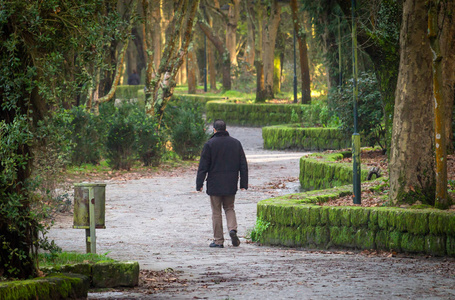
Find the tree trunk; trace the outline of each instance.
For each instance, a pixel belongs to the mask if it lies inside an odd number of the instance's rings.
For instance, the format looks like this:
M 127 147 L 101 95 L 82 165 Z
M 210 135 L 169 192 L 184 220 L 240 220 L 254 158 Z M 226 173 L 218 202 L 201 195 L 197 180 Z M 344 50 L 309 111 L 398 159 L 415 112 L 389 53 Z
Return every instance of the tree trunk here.
M 207 51 L 208 69 L 210 84 L 210 90 L 212 91 L 216 91 L 216 77 L 215 58 L 214 51 L 212 43 L 207 43 Z M 214 26 L 213 25 L 213 21 L 211 17 L 209 20 L 210 27 Z
M 198 23 L 200 28 L 215 47 L 219 53 L 222 58 L 222 80 L 223 90 L 230 90 L 231 88 L 230 66 L 230 62 L 229 53 L 224 44 L 219 37 L 215 35 L 211 27 L 206 23 L 205 24 L 201 19 Z
M 301 83 L 302 96 L 301 103 L 304 104 L 311 104 L 311 84 L 309 68 L 308 51 L 306 39 L 306 33 L 300 22 L 297 14 L 299 10 L 298 9 L 297 0 L 292 0 L 290 2 L 295 33 L 298 42 L 301 77 L 302 82 Z
M 257 80 L 256 97 L 256 102 L 264 102 L 266 99 L 264 84 L 264 77 L 263 66 L 262 61 L 258 60 L 255 63 L 256 72 L 257 76 Z
M 156 70 L 160 63 L 161 59 L 161 54 L 162 50 L 161 45 L 162 45 L 161 36 L 162 29 L 161 26 L 161 5 L 160 1 L 152 1 L 153 8 L 152 9 L 152 26 L 153 30 L 152 32 L 153 62 L 155 67 L 153 68 Z
M 391 154 L 389 166 L 390 170 L 390 198 L 394 204 L 403 203 L 414 203 L 418 201 L 425 203 L 434 204 L 435 181 L 433 151 L 433 119 L 431 80 L 432 76 L 431 61 L 431 54 L 427 34 L 427 13 L 424 1 L 414 0 L 406 0 L 403 5 L 403 18 L 400 36 L 400 60 L 391 146 Z
M 237 66 L 237 61 L 236 44 L 237 46 L 236 33 L 237 26 L 240 16 L 240 0 L 231 0 L 231 5 L 229 5 L 228 17 L 228 21 L 226 27 L 226 47 L 229 52 L 231 65 Z
M 324 26 L 324 33 L 322 36 L 322 46 L 325 59 L 325 65 L 327 77 L 327 89 L 329 90 L 333 87 L 337 87 L 339 84 L 339 80 L 337 72 L 338 68 L 338 65 L 328 58 L 331 56 L 335 56 L 338 52 L 336 40 L 336 37 L 333 31 L 329 29 L 330 23 L 330 19 L 333 18 L 333 11 L 334 1 L 330 1 L 332 4 L 326 6 L 327 8 L 322 12 L 320 21 Z
M 443 93 L 443 100 L 445 107 L 446 117 L 445 128 L 445 134 L 447 141 L 447 152 L 453 154 L 454 152 L 454 141 L 453 122 L 455 98 L 455 22 L 455 16 L 449 12 L 455 12 L 455 5 L 454 1 L 445 1 L 445 8 L 440 19 L 444 21 L 441 27 L 441 38 L 440 38 L 442 58 L 442 69 L 443 87 L 442 85 Z
M 244 2 L 247 16 L 246 15 L 247 21 L 247 46 L 245 50 L 245 60 L 246 62 L 249 66 L 251 69 L 254 65 L 255 57 L 255 34 L 253 18 L 251 14 L 250 13 L 249 7 L 247 1 Z
M 196 94 L 197 85 L 196 78 L 196 66 L 197 64 L 195 51 L 193 42 L 189 48 L 187 57 L 188 75 L 188 93 L 191 94 Z
M 274 64 L 273 83 L 273 91 L 274 95 L 281 92 L 281 57 L 280 53 L 276 53 L 275 51 L 274 60 Z
M 270 16 L 267 21 L 267 24 L 263 25 L 262 57 L 263 61 L 264 83 L 264 94 L 266 99 L 274 99 L 273 86 L 274 58 L 275 44 L 277 36 L 278 28 L 281 18 L 281 9 L 280 5 L 277 0 L 273 0 L 271 5 L 271 9 Z

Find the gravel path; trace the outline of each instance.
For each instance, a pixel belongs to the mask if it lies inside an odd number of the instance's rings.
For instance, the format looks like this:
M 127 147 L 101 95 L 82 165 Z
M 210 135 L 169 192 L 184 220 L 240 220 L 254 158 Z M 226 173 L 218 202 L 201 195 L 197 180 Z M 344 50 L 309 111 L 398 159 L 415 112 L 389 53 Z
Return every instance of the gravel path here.
M 210 203 L 207 194 L 194 192 L 196 167 L 189 168 L 176 175 L 126 181 L 106 181 L 106 230 L 97 230 L 97 253 L 108 253 L 114 259 L 138 261 L 148 279 L 142 287 L 130 290 L 119 290 L 89 294 L 89 299 L 325 299 L 329 298 L 380 299 L 455 299 L 455 263 L 453 259 L 414 257 L 390 257 L 341 251 L 335 252 L 260 246 L 246 241 L 244 235 L 254 227 L 256 216 L 256 205 L 258 201 L 285 193 L 295 192 L 298 188 L 298 164 L 303 152 L 267 151 L 262 149 L 261 128 L 227 127 L 230 134 L 242 142 L 249 164 L 250 190 L 236 194 L 236 209 L 239 226 L 240 247 L 232 247 L 226 231 L 225 249 L 212 249 L 208 247 L 212 239 Z M 66 251 L 85 252 L 85 231 L 72 229 L 72 218 L 68 216 L 59 219 L 48 235 Z M 167 270 L 156 277 L 152 276 L 153 271 Z

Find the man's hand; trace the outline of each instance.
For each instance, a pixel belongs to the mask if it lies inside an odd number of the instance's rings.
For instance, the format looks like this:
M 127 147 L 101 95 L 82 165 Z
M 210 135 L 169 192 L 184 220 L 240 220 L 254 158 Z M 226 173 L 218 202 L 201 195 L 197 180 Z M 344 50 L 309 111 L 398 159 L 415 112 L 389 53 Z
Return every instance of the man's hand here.
M 246 189 L 245 188 L 241 188 L 241 191 L 245 191 Z
M 198 192 L 202 192 L 203 190 L 202 186 L 198 191 Z

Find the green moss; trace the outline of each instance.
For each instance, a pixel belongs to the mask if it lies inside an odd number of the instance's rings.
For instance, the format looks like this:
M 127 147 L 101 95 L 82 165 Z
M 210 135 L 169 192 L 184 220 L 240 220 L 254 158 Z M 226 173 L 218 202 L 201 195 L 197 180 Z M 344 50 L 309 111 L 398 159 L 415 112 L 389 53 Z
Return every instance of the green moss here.
M 316 226 L 321 225 L 321 213 L 320 213 L 322 209 L 320 206 L 314 206 L 313 208 L 312 206 L 309 212 L 310 218 L 310 225 L 312 226 Z
M 133 287 L 138 285 L 139 271 L 139 264 L 136 262 L 123 262 L 119 263 L 115 262 L 111 262 L 107 263 L 97 263 L 93 265 L 93 274 L 92 281 L 94 287 L 113 287 L 124 286 Z
M 384 230 L 380 230 L 376 232 L 375 241 L 376 248 L 382 250 L 386 250 L 386 251 L 390 250 L 389 241 L 389 232 Z
M 57 275 L 52 275 L 45 278 L 39 278 L 30 280 L 14 281 L 0 283 L 0 299 L 7 300 L 14 300 L 18 299 L 22 300 L 35 299 L 61 299 L 74 298 L 72 299 L 86 298 L 89 286 L 89 281 L 87 277 L 80 275 L 59 274 Z
M 448 256 L 455 257 L 455 237 L 449 236 L 448 236 L 446 240 L 446 252 Z
M 351 213 L 351 225 L 356 228 L 364 227 L 368 226 L 369 218 L 369 217 L 371 210 L 360 207 L 352 207 L 351 209 L 350 207 Z
M 417 253 L 423 253 L 425 250 L 425 237 L 423 236 L 414 235 L 409 233 L 405 233 L 402 235 L 401 244 L 401 249 L 406 252 Z
M 407 210 L 404 216 L 404 220 L 406 224 L 406 228 L 408 232 L 413 234 L 420 235 L 426 235 L 429 231 L 428 216 L 428 212 L 424 211 L 419 211 Z
M 328 243 L 329 243 L 330 239 L 330 232 L 327 226 L 316 226 L 314 232 L 314 241 L 317 246 L 325 248 Z
M 427 253 L 438 256 L 442 256 L 446 255 L 446 238 L 442 236 L 439 236 L 429 235 L 425 237 L 425 253 Z
M 356 233 L 355 234 L 355 244 L 357 248 L 364 249 L 375 249 L 375 241 L 376 235 L 374 231 L 366 229 L 367 228 L 361 228 L 363 229 L 358 229 Z
M 398 231 L 391 231 L 389 232 L 388 233 L 389 237 L 388 238 L 388 246 L 390 250 L 394 250 L 398 252 L 401 251 L 401 245 L 402 237 L 403 233 Z
M 389 211 L 387 210 L 381 209 L 377 209 L 377 215 L 378 223 L 378 227 L 383 230 L 387 230 L 389 226 L 388 217 Z
M 351 208 L 349 207 L 340 207 L 342 208 L 338 208 L 341 210 L 340 221 L 341 226 L 350 227 L 351 225 Z
M 330 207 L 328 211 L 329 225 L 332 226 L 341 226 L 341 212 L 339 208 L 335 207 Z
M 378 221 L 378 209 L 374 208 L 369 210 L 368 219 L 368 228 L 371 230 L 377 231 L 379 230 Z

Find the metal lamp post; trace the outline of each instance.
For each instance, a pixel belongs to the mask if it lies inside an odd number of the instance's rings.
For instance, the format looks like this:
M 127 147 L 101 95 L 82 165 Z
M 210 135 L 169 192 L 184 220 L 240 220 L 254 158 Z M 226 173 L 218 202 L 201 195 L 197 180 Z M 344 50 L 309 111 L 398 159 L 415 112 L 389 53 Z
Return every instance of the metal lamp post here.
M 352 136 L 352 149 L 353 171 L 353 182 L 354 204 L 361 204 L 361 182 L 360 173 L 361 169 L 360 156 L 360 135 L 358 132 L 358 94 L 357 77 L 358 73 L 357 62 L 357 44 L 356 27 L 355 16 L 356 4 L 356 0 L 351 0 L 352 6 L 352 44 L 353 66 L 353 91 L 354 113 L 354 132 Z
M 294 28 L 293 42 L 294 58 L 294 79 L 293 83 L 294 91 L 294 103 L 297 103 L 297 82 L 296 65 L 296 32 Z

